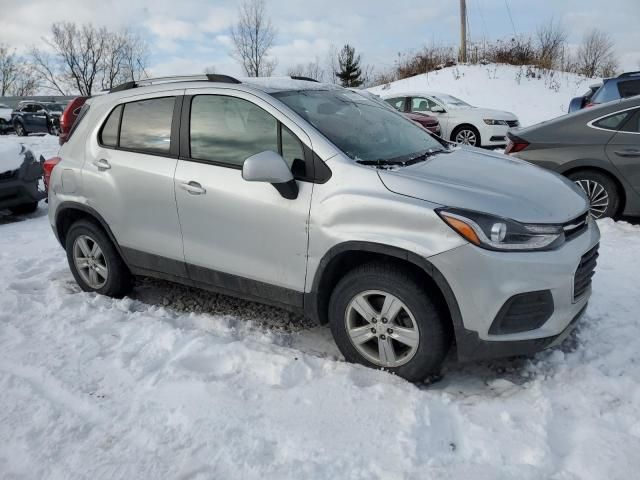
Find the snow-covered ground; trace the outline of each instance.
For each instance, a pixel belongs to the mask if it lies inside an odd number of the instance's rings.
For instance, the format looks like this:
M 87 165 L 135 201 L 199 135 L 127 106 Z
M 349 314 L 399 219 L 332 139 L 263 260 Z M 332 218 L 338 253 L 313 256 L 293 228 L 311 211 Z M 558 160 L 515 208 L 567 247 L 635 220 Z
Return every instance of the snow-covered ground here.
M 315 326 L 288 312 L 159 281 L 139 280 L 131 298 L 117 300 L 81 292 L 70 274 L 63 250 L 52 237 L 43 202 L 36 213 L 22 218 L 0 214 L 0 478 L 77 479 L 414 479 L 533 479 L 575 480 L 636 478 L 640 469 L 640 242 L 640 225 L 601 220 L 602 244 L 592 300 L 580 327 L 562 346 L 531 358 L 459 365 L 451 360 L 446 364 L 444 380 L 431 386 L 413 385 L 388 374 L 343 362 L 326 327 Z M 438 73 L 470 94 L 448 90 L 474 103 L 512 110 L 524 119 L 519 97 L 496 105 L 491 82 L 480 88 L 470 73 L 457 80 L 444 71 Z M 57 152 L 57 137 L 0 137 L 0 146 L 25 139 L 37 155 L 52 156 Z M 572 94 L 567 91 L 548 105 L 536 107 L 539 116 L 551 117 Z M 528 106 L 548 94 L 543 81 L 536 80 L 538 96 L 524 92 L 521 103 Z
M 598 82 L 579 75 L 554 71 L 546 72 L 536 71 L 536 77 L 527 77 L 528 67 L 490 64 L 488 65 L 464 65 L 451 67 L 372 88 L 370 91 L 381 96 L 406 92 L 426 91 L 448 93 L 470 103 L 475 106 L 510 111 L 517 115 L 523 126 L 531 125 L 566 113 L 571 98 L 585 93 L 590 85 Z

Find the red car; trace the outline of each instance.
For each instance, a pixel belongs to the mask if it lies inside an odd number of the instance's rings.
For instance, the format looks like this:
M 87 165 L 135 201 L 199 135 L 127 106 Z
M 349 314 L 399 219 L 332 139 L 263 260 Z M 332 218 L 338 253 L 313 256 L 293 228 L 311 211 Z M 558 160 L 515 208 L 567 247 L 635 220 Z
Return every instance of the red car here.
M 439 121 L 436 117 L 426 114 L 414 112 L 402 112 L 404 116 L 408 118 L 426 129 L 430 132 L 438 136 L 442 135 L 441 134 L 441 129 Z
M 74 99 L 66 106 L 60 118 L 60 123 L 59 144 L 62 145 L 67 141 L 70 131 L 78 116 L 83 105 L 89 97 L 85 96 L 81 96 Z

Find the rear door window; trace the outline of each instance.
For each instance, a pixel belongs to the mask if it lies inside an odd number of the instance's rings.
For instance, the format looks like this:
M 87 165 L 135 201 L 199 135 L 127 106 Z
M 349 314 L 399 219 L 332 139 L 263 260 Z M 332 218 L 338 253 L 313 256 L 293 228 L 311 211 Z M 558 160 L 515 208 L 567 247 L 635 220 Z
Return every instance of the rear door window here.
M 630 133 L 640 133 L 640 110 L 634 110 L 633 113 L 627 122 L 621 127 L 620 131 Z
M 175 97 L 164 97 L 137 101 L 124 104 L 120 132 L 119 148 L 133 150 L 153 154 L 169 154 L 170 150 L 171 130 L 175 100 Z
M 593 123 L 593 126 L 603 129 L 612 130 L 618 130 L 627 119 L 631 113 L 629 110 L 624 112 L 616 113 L 609 116 L 603 118 Z
M 631 80 L 618 83 L 618 89 L 621 97 L 625 98 L 637 95 L 640 95 L 640 79 L 638 80 Z

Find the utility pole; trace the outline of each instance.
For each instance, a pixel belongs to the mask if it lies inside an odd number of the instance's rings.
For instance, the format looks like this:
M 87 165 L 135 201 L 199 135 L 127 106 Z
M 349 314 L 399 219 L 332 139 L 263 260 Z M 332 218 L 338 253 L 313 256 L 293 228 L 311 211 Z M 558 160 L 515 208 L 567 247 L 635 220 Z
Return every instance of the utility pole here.
M 467 17 L 466 0 L 460 0 L 460 20 L 461 34 L 460 57 L 460 63 L 467 63 L 467 35 L 466 33 Z

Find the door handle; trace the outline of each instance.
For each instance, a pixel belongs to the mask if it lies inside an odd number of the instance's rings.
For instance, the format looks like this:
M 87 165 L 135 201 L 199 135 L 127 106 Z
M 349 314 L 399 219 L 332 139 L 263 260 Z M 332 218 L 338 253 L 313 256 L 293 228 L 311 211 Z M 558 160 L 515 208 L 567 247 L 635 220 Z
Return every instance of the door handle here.
M 636 149 L 627 149 L 623 150 L 618 150 L 614 152 L 617 155 L 623 157 L 640 157 L 640 150 Z
M 190 182 L 181 183 L 180 186 L 182 189 L 193 195 L 199 195 L 206 194 L 206 189 L 202 187 L 199 183 L 194 181 L 190 181 Z
M 94 161 L 93 164 L 97 167 L 99 171 L 104 171 L 110 169 L 111 167 L 110 163 L 105 159 L 99 159 L 101 160 Z

